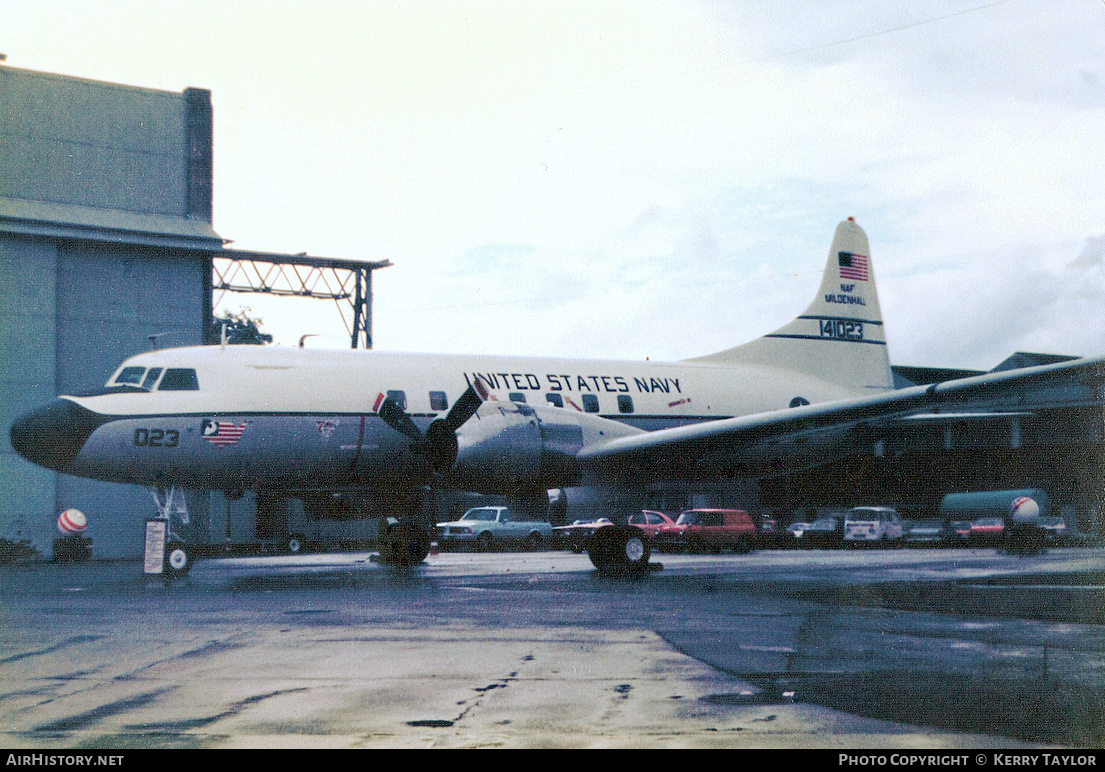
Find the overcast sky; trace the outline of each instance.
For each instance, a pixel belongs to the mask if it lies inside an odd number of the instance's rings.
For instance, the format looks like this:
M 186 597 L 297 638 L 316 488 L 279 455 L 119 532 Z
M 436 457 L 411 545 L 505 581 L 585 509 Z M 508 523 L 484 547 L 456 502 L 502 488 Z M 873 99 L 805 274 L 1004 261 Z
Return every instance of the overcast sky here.
M 394 262 L 375 276 L 374 339 L 378 350 L 668 359 L 708 354 L 771 331 L 804 310 L 816 290 L 836 223 L 853 215 L 869 235 L 892 360 L 898 364 L 988 369 L 1015 351 L 1105 355 L 1105 2 L 1101 0 L 935 0 L 923 3 L 833 0 L 558 2 L 311 2 L 5 0 L 0 6 L 0 46 L 8 65 L 178 92 L 192 85 L 214 93 L 214 226 L 238 248 Z M 312 331 L 348 346 L 333 303 L 227 296 L 219 308 L 248 307 L 282 343 Z

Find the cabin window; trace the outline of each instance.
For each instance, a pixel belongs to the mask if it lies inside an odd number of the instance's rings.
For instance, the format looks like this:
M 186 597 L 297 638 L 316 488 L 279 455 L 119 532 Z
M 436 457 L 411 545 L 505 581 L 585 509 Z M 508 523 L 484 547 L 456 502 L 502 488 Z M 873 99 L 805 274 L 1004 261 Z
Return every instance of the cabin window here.
M 584 411 L 588 413 L 599 413 L 599 406 L 598 397 L 593 394 L 585 394 L 581 395 Z
M 518 392 L 510 392 L 508 395 L 508 399 L 510 402 L 521 403 L 526 403 L 526 398 L 524 393 Z
M 150 368 L 146 374 L 142 382 L 141 387 L 148 391 L 152 391 L 162 371 L 162 368 Z
M 634 413 L 634 408 L 631 395 L 623 395 L 618 395 L 617 399 L 619 412 L 625 414 Z
M 407 411 L 407 401 L 405 391 L 399 390 L 389 390 L 387 393 L 387 398 L 391 400 L 394 404 L 402 410 Z
M 448 409 L 448 401 L 446 393 L 443 391 L 430 391 L 429 394 L 431 411 L 444 411 Z
M 563 407 L 564 405 L 562 395 L 555 393 L 546 393 L 546 399 L 548 403 L 556 407 Z
M 158 391 L 194 391 L 199 390 L 198 378 L 195 370 L 190 368 L 168 368 L 158 387 Z
M 130 384 L 137 385 L 141 384 L 146 368 L 130 366 L 123 368 L 121 372 L 117 375 L 114 381 L 115 385 L 121 385 Z

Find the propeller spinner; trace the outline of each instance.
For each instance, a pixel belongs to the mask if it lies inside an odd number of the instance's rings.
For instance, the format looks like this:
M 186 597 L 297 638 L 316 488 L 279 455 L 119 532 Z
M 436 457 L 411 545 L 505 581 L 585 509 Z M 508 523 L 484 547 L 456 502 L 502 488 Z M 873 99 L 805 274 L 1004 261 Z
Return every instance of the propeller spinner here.
M 380 394 L 376 401 L 376 413 L 389 426 L 412 440 L 412 451 L 426 458 L 433 470 L 440 475 L 446 472 L 454 465 L 458 454 L 457 429 L 472 417 L 489 395 L 488 387 L 477 377 L 443 418 L 437 418 L 428 426 L 424 435 L 409 415 L 390 397 Z

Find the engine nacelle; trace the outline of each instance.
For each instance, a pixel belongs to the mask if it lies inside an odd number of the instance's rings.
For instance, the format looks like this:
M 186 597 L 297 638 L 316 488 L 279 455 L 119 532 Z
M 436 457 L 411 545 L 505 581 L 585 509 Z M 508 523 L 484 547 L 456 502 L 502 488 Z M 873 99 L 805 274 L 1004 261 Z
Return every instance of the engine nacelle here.
M 461 489 L 484 493 L 515 494 L 571 486 L 578 483 L 579 471 L 575 456 L 583 447 L 609 439 L 641 433 L 639 429 L 594 415 L 570 410 L 508 402 L 486 402 L 456 431 L 457 445 L 456 459 L 446 474 L 446 484 Z
M 632 486 L 622 487 L 587 487 L 553 489 L 548 492 L 550 519 L 557 524 L 566 525 L 578 521 L 590 521 L 602 517 L 616 524 L 624 524 L 632 516 L 646 509 L 647 491 Z

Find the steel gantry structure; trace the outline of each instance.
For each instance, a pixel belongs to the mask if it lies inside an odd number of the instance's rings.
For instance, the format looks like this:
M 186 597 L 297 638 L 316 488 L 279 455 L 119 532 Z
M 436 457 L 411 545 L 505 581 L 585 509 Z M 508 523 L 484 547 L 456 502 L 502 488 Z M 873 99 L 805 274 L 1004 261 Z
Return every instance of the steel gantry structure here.
M 389 260 L 371 262 L 310 256 L 305 253 L 288 254 L 223 249 L 211 253 L 211 308 L 217 307 L 224 293 L 256 293 L 290 297 L 302 297 L 333 300 L 337 305 L 353 348 L 372 349 L 372 271 L 392 266 Z M 214 293 L 221 293 L 217 300 Z

